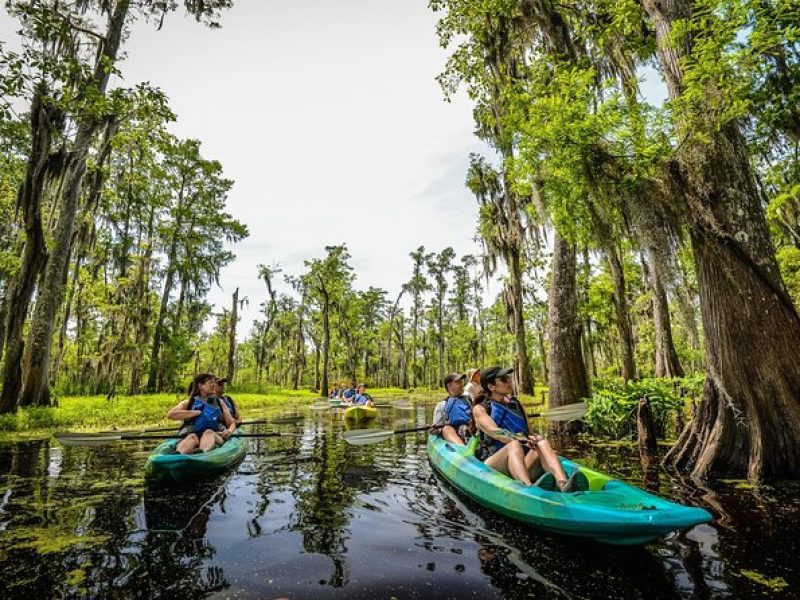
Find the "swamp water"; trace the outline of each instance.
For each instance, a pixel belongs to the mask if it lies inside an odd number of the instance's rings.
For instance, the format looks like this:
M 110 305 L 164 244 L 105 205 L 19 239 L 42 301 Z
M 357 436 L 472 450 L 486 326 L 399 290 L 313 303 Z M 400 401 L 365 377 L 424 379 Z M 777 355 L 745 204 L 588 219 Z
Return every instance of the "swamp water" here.
M 146 457 L 157 441 L 125 442 L 90 448 L 66 448 L 51 440 L 0 445 L 0 598 L 92 597 L 99 598 L 409 598 L 800 598 L 800 485 L 755 488 L 733 481 L 719 484 L 714 490 L 698 490 L 661 474 L 659 482 L 649 481 L 665 497 L 710 508 L 716 520 L 641 548 L 616 547 L 539 532 L 489 512 L 456 491 L 433 472 L 426 458 L 424 434 L 400 435 L 378 445 L 353 447 L 343 443 L 341 411 L 306 412 L 296 425 L 281 425 L 274 428 L 303 436 L 251 439 L 247 458 L 227 474 L 177 487 L 148 484 L 142 475 Z M 645 483 L 634 445 L 593 443 L 583 441 L 562 453 L 640 486 Z M 382 409 L 374 427 L 397 428 L 424 425 L 432 405 L 405 412 Z M 267 416 L 285 416 L 286 409 Z

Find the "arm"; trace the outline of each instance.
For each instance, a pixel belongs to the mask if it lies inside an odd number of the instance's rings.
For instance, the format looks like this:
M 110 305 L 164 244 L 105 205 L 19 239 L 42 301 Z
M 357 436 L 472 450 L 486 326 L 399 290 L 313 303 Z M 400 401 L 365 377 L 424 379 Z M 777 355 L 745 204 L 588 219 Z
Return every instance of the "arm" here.
M 188 408 L 190 400 L 187 399 L 180 402 L 169 410 L 167 417 L 174 420 L 186 420 L 197 416 L 201 414 L 201 410 L 189 410 Z
M 498 426 L 481 405 L 476 405 L 473 409 L 473 418 L 478 429 L 490 437 L 499 441 L 505 444 L 509 443 L 517 439 L 511 432 L 499 428 Z
M 224 438 L 222 439 L 228 439 L 232 435 L 235 430 L 237 423 L 233 418 L 228 408 L 227 404 L 224 400 L 220 399 L 220 403 L 222 411 L 223 416 L 223 420 L 226 425 L 226 429 L 219 434 Z

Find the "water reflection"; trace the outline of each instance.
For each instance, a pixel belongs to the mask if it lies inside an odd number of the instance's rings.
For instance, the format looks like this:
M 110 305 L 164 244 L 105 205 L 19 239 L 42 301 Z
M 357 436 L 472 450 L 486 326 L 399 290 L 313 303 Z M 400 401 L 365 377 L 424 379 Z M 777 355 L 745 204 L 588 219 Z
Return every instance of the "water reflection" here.
M 99 448 L 63 448 L 46 440 L 0 446 L 0 587 L 6 597 L 206 597 L 218 594 L 237 597 L 460 598 L 644 598 L 791 597 L 800 584 L 795 565 L 800 537 L 798 486 L 752 489 L 738 481 L 707 490 L 659 471 L 655 464 L 642 466 L 636 446 L 565 440 L 565 453 L 638 485 L 657 486 L 663 496 L 710 506 L 719 520 L 642 548 L 620 548 L 539 532 L 500 517 L 470 501 L 429 469 L 423 435 L 400 435 L 376 446 L 351 447 L 340 441 L 345 424 L 337 414 L 308 414 L 279 425 L 302 436 L 250 440 L 250 453 L 233 473 L 180 486 L 144 485 L 141 468 L 154 443 L 133 442 Z M 411 414 L 383 411 L 374 426 L 389 429 L 423 425 L 427 416 L 422 408 Z

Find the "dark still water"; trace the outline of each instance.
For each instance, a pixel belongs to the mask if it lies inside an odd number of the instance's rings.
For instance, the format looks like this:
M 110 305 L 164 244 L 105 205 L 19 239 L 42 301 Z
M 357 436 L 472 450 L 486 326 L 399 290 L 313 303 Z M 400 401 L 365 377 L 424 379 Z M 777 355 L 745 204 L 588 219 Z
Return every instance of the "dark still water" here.
M 411 433 L 374 446 L 349 447 L 340 438 L 345 426 L 339 415 L 305 413 L 297 425 L 281 425 L 275 428 L 303 436 L 251 440 L 247 458 L 226 475 L 181 486 L 147 485 L 142 474 L 146 457 L 157 442 L 125 442 L 94 448 L 65 448 L 53 441 L 0 445 L 0 598 L 96 597 L 101 598 L 482 598 L 800 598 L 800 488 L 795 484 L 753 489 L 735 481 L 722 484 L 714 491 L 693 489 L 661 474 L 659 494 L 708 507 L 717 520 L 642 548 L 620 548 L 538 532 L 485 510 L 449 487 L 428 465 L 424 435 Z M 582 443 L 563 452 L 638 485 L 644 482 L 634 447 Z M 420 407 L 410 413 L 384 409 L 375 425 L 383 429 L 425 424 L 425 410 Z

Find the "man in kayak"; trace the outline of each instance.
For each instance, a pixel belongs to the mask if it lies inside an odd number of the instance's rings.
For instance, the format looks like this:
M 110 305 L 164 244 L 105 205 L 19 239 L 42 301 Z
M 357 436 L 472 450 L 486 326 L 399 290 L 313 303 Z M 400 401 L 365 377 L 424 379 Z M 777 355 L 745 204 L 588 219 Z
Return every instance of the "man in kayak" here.
M 183 425 L 178 435 L 183 438 L 176 446 L 176 450 L 182 454 L 188 454 L 193 452 L 199 447 L 204 453 L 220 445 L 233 434 L 236 424 L 225 402 L 216 397 L 217 382 L 215 375 L 203 373 L 195 376 L 189 389 L 189 398 L 178 403 L 168 413 L 168 418 L 176 420 L 183 420 Z
M 449 396 L 435 408 L 434 415 L 434 427 L 441 427 L 441 435 L 447 441 L 457 445 L 464 445 L 470 435 L 470 429 L 472 406 L 470 398 L 464 392 L 464 385 L 467 379 L 467 374 L 451 373 L 445 377 L 443 384 Z
M 341 392 L 341 397 L 345 404 L 349 405 L 352 404 L 357 392 L 354 381 L 351 381 L 348 387 Z
M 375 405 L 372 398 L 366 391 L 366 386 L 364 383 L 360 383 L 356 389 L 356 393 L 353 399 L 352 404 L 354 406 L 360 405 L 361 406 L 369 406 L 371 407 Z
M 484 369 L 479 377 L 487 399 L 473 407 L 473 418 L 482 438 L 481 450 L 483 456 L 479 456 L 487 466 L 506 474 L 528 485 L 532 485 L 531 477 L 538 477 L 535 485 L 549 491 L 559 490 L 563 492 L 584 491 L 588 489 L 588 481 L 585 475 L 578 470 L 568 479 L 555 452 L 543 436 L 530 432 L 525 411 L 517 399 L 512 396 L 512 369 L 497 366 Z
M 225 378 L 219 378 L 215 380 L 217 384 L 215 395 L 224 401 L 227 406 L 232 417 L 238 426 L 243 420 L 233 399 L 225 394 L 225 385 L 229 379 Z

